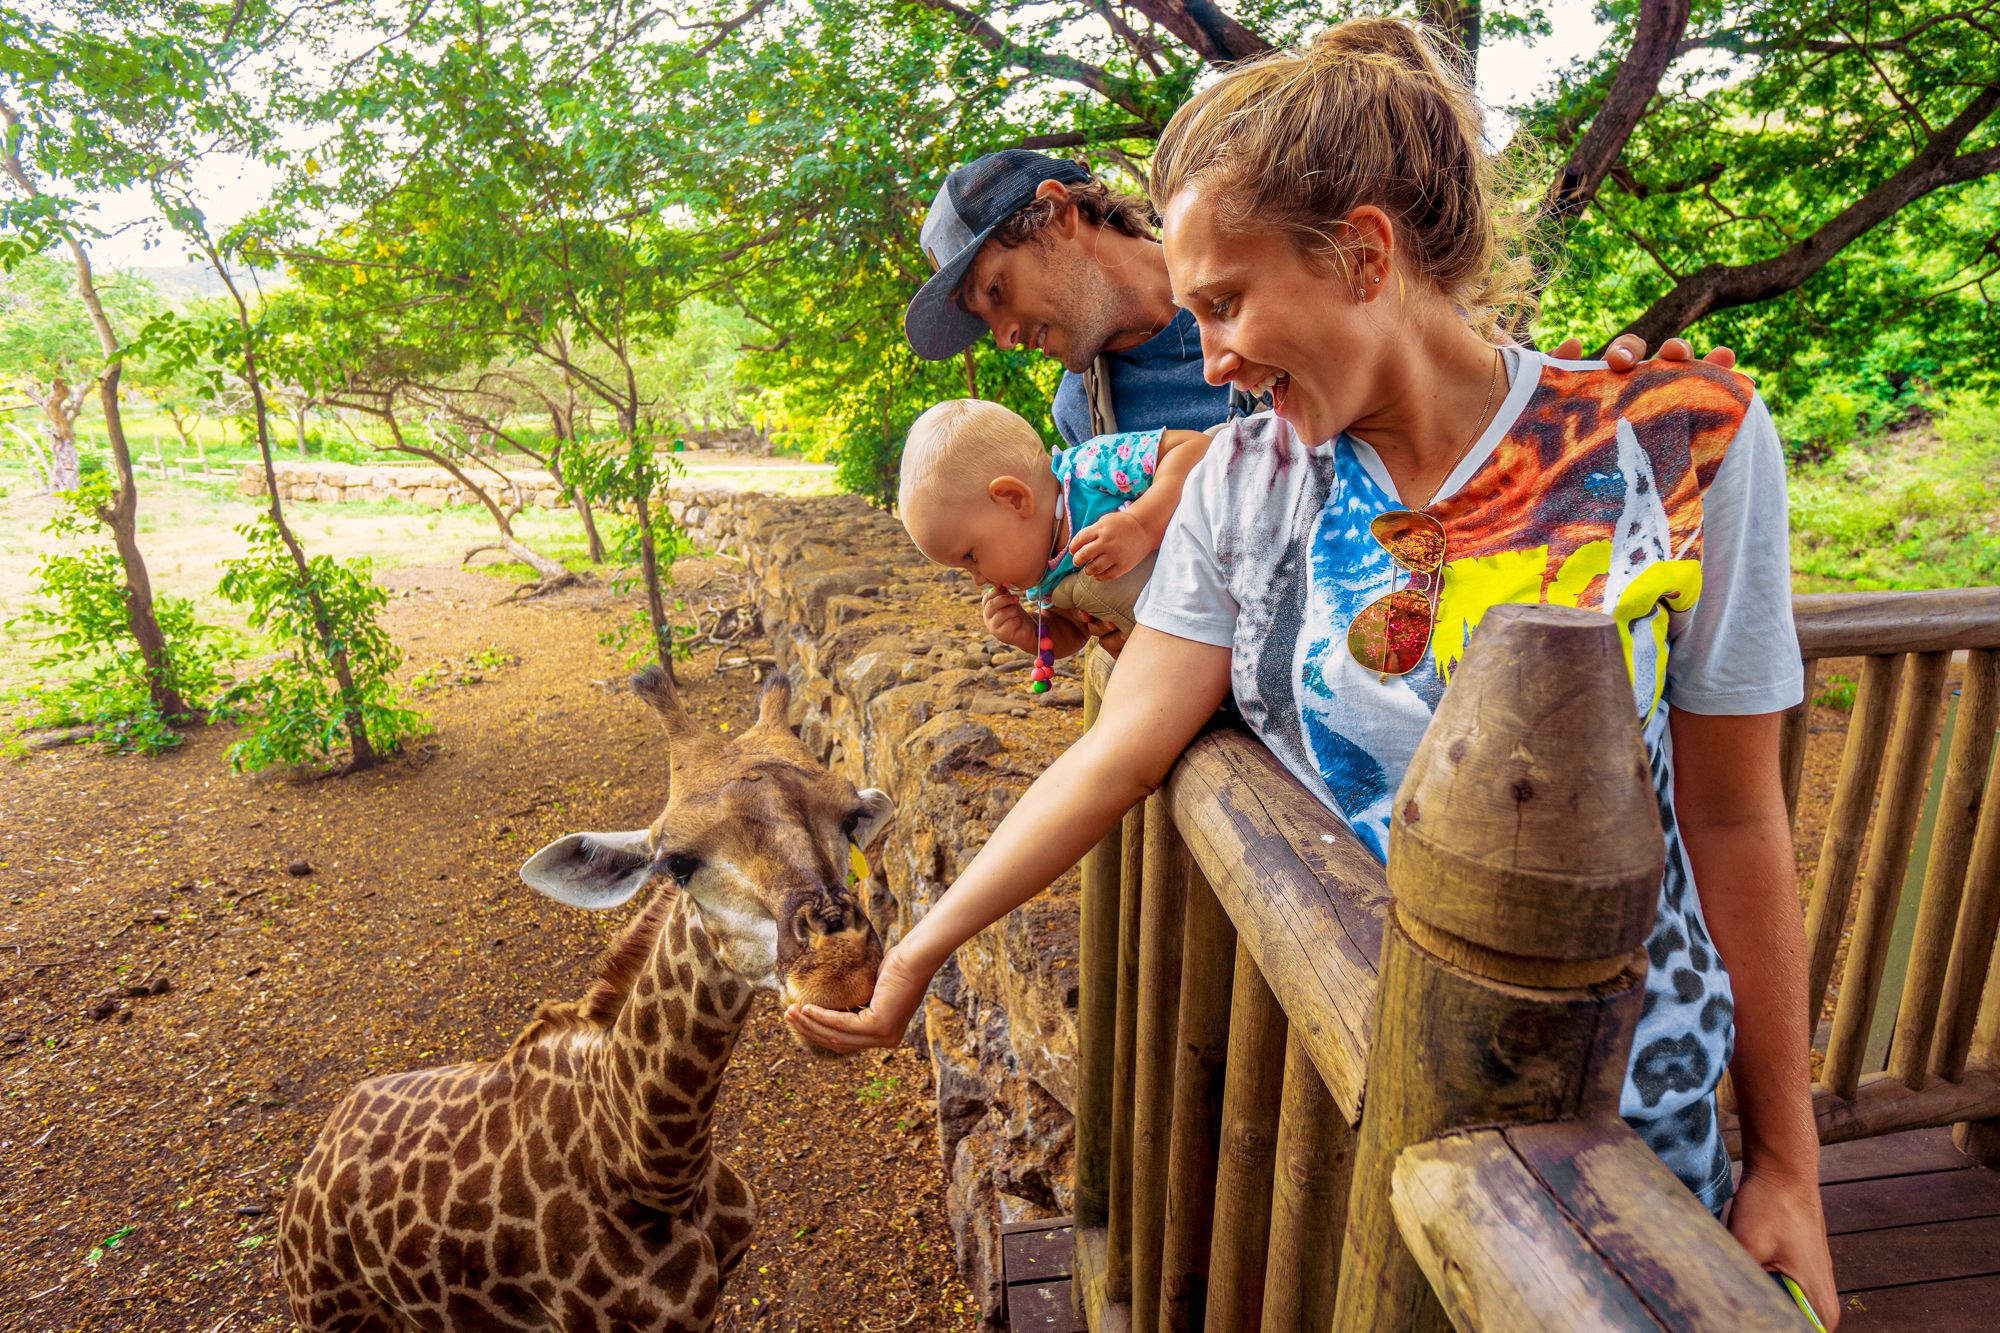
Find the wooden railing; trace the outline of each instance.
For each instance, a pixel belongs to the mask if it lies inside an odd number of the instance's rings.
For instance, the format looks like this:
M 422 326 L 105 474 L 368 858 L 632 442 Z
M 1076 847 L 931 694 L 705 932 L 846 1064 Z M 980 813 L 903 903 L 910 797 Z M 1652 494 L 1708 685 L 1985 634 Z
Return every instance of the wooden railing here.
M 1611 622 L 1558 608 L 1499 608 L 1478 631 L 1398 796 L 1388 874 L 1245 732 L 1217 727 L 1192 745 L 1169 779 L 1084 861 L 1075 1293 L 1091 1329 L 1371 1329 L 1419 1326 L 1797 1328 L 1797 1317 L 1721 1228 L 1617 1117 L 1663 850 L 1641 755 Z M 1833 657 L 1865 657 L 1809 919 L 1816 996 L 1831 974 L 1877 788 L 1883 788 L 1853 935 L 1818 1112 L 1826 1141 L 2000 1116 L 2000 967 L 1987 976 L 2000 903 L 2000 800 L 1984 801 L 2000 685 L 2000 590 L 1797 598 L 1801 654 L 1813 668 Z M 1952 651 L 1971 649 L 1947 753 L 1914 934 L 1892 928 L 1922 811 L 1928 751 Z M 1901 940 L 1914 939 L 1887 1066 L 1877 1073 L 1851 1034 L 1872 1030 L 1882 980 Z M 1785 728 L 1787 797 L 1798 793 L 1810 703 Z M 2000 1164 L 2000 1123 L 1961 1127 L 1960 1146 Z M 1110 667 L 1101 653 L 1090 664 L 1087 716 Z
M 1933 593 L 1806 596 L 1794 601 L 1802 655 L 1807 660 L 1810 700 L 1830 658 L 1859 657 L 1848 729 L 1807 910 L 1810 1011 L 1821 1014 L 1850 921 L 1846 954 L 1825 1037 L 1815 1042 L 1825 1059 L 1815 1096 L 1822 1141 L 1833 1142 L 1940 1124 L 1965 1124 L 2000 1115 L 2000 986 L 1989 974 L 2000 904 L 2000 799 L 1981 800 L 1991 786 L 1996 723 L 2000 723 L 2000 588 Z M 1810 706 L 1788 717 L 1786 759 L 1788 794 L 1798 790 Z M 1956 697 L 1945 691 L 1956 653 L 1964 652 Z M 1977 1156 L 2000 1165 L 1996 1142 Z M 1960 1131 L 1961 1148 L 1983 1131 Z

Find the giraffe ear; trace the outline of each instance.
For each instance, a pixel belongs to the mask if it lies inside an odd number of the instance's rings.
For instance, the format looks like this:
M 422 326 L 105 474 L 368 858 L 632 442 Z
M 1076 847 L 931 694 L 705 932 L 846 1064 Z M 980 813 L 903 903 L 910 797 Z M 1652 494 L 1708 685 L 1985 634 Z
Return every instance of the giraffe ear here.
M 654 867 L 649 844 L 649 830 L 642 829 L 622 832 L 569 834 L 549 844 L 533 855 L 519 870 L 523 881 L 538 892 L 564 904 L 591 910 L 606 910 L 627 903 L 651 877 Z
M 854 823 L 848 834 L 850 841 L 865 853 L 873 846 L 895 813 L 894 803 L 886 793 L 878 789 L 870 788 L 859 791 L 860 806 L 850 817 Z

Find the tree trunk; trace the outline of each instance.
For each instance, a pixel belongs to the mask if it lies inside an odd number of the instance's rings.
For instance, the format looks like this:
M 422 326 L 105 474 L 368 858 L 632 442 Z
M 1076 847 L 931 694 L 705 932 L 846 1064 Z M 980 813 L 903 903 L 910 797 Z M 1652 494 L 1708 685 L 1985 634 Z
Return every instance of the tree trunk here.
M 578 576 L 559 562 L 536 551 L 508 532 L 503 533 L 499 541 L 476 545 L 465 552 L 463 560 L 468 562 L 473 555 L 492 550 L 500 550 L 529 565 L 538 575 L 544 590 L 551 590 L 555 587 L 576 582 Z
M 488 511 L 500 534 L 501 541 L 476 546 L 467 551 L 463 559 L 486 550 L 503 549 L 534 569 L 543 583 L 552 587 L 575 582 L 578 577 L 559 562 L 531 549 L 512 532 L 510 513 L 482 486 L 473 480 L 448 454 L 407 442 L 391 406 L 378 413 L 389 429 L 397 451 L 425 458 L 445 470 L 470 492 Z
M 56 379 L 50 398 L 43 405 L 45 416 L 45 430 L 49 447 L 46 475 L 49 493 L 65 496 L 80 486 L 80 459 L 76 443 L 75 430 L 79 396 L 61 379 Z
M 299 459 L 304 460 L 308 458 L 307 408 L 303 403 L 294 408 L 297 443 L 297 451 Z
M 117 390 L 123 366 L 115 361 L 100 383 L 100 402 L 104 415 L 118 482 L 112 505 L 98 513 L 110 528 L 125 572 L 125 597 L 129 627 L 142 655 L 150 698 L 157 711 L 171 722 L 191 719 L 196 711 L 181 694 L 173 677 L 170 648 L 158 623 L 148 571 L 136 541 L 136 484 Z
M 547 467 L 562 493 L 568 496 L 581 521 L 587 536 L 589 558 L 592 564 L 601 565 L 605 559 L 605 551 L 588 498 L 582 492 L 565 481 L 561 468 L 562 455 L 574 438 L 574 402 L 562 408 L 551 401 L 549 405 L 553 443 L 548 455 Z
M 161 715 L 171 720 L 188 718 L 194 713 L 172 680 L 170 655 L 157 619 L 148 572 L 136 541 L 136 483 L 118 397 L 120 345 L 96 290 L 88 253 L 74 235 L 62 233 L 76 270 L 79 296 L 88 312 L 109 369 L 98 386 L 119 485 L 111 509 L 98 514 L 110 526 L 125 574 L 128 623 L 143 658 L 149 695 Z M 0 144 L 0 168 L 30 200 L 41 195 L 19 158 L 19 120 L 11 107 L 0 105 Z M 81 481 L 72 426 L 84 395 L 77 393 L 67 418 L 67 461 L 59 451 L 51 469 L 52 474 L 67 465 L 70 489 Z
M 658 659 L 671 682 L 678 684 L 673 661 L 671 625 L 667 618 L 656 547 L 651 524 L 651 504 L 648 496 L 642 493 L 634 497 L 640 534 L 642 576 L 646 590 L 650 621 Z
M 350 771 L 372 768 L 380 761 L 368 737 L 360 692 L 355 684 L 346 650 L 337 636 L 325 602 L 312 578 L 309 562 L 284 516 L 276 474 L 268 406 L 257 367 L 252 330 L 245 303 L 226 265 L 204 230 L 196 239 L 233 300 L 243 344 L 245 381 L 251 395 L 270 517 L 294 563 L 324 653 L 338 685 L 352 755 Z
M 571 499 L 584 527 L 587 537 L 589 558 L 593 565 L 601 565 L 606 557 L 605 549 L 588 499 L 579 491 L 571 489 Z

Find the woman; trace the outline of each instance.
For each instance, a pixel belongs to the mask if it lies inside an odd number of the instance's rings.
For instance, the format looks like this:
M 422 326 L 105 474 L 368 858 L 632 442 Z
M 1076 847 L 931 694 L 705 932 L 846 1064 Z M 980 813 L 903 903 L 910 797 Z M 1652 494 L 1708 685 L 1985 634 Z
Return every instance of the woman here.
M 838 1050 L 897 1041 L 935 969 L 960 943 L 1053 881 L 1162 778 L 1231 687 L 1248 724 L 1298 779 L 1382 856 L 1390 801 L 1470 632 L 1490 605 L 1546 600 L 1611 614 L 1624 638 L 1668 845 L 1646 992 L 1620 1111 L 1687 1186 L 1718 1214 L 1732 1193 L 1714 1092 L 1726 1064 L 1734 1071 L 1745 1153 L 1728 1225 L 1757 1260 L 1794 1277 L 1829 1324 L 1838 1312 L 1819 1199 L 1807 1059 L 1803 935 L 1778 768 L 1779 715 L 1803 694 L 1790 607 L 1781 446 L 1749 381 L 1718 368 L 1642 368 L 1625 376 L 1503 345 L 1532 304 L 1520 285 L 1528 265 L 1505 244 L 1476 102 L 1415 30 L 1388 20 L 1356 20 L 1328 30 L 1305 56 L 1279 55 L 1233 70 L 1176 114 L 1154 158 L 1152 187 L 1176 299 L 1198 318 L 1209 380 L 1273 394 L 1274 412 L 1231 424 L 1192 475 L 1096 725 L 1031 787 L 955 885 L 887 956 L 872 1006 L 855 1016 L 796 1006 L 787 1016 L 814 1041 Z

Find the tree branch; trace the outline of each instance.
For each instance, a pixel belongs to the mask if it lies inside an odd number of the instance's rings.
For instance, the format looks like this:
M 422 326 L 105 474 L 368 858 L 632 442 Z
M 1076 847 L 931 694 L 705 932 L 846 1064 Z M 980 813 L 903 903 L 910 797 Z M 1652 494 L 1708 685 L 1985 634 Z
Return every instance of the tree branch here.
M 1690 14 L 1690 0 L 1659 0 L 1639 6 L 1640 16 L 1630 52 L 1621 63 L 1607 96 L 1554 183 L 1542 207 L 1540 223 L 1556 232 L 1559 240 L 1590 205 L 1647 109 L 1664 74 L 1675 55 Z
M 1271 43 L 1238 22 L 1210 0 L 1132 0 L 1132 7 L 1175 36 L 1212 64 L 1244 60 L 1273 50 Z
M 1824 54 L 1855 54 L 1869 51 L 1900 52 L 1908 50 L 1911 40 L 1944 23 L 1961 22 L 1991 36 L 1991 22 L 1981 22 L 1981 14 L 1992 12 L 1990 5 L 1930 15 L 1902 33 L 1890 37 L 1840 40 L 1811 37 L 1799 32 L 1776 38 L 1761 38 L 1751 35 L 1741 28 L 1722 29 L 1703 36 L 1686 38 L 1679 43 L 1677 55 L 1703 49 L 1715 49 L 1738 55 L 1764 56 L 1796 51 Z
M 1774 257 L 1739 266 L 1708 265 L 1684 277 L 1624 329 L 1656 345 L 1713 311 L 1756 303 L 1793 289 L 1817 273 L 1842 249 L 1914 201 L 1935 190 L 2000 172 L 2000 147 L 1960 155 L 1956 148 L 2000 108 L 2000 83 L 1987 84 L 1959 115 L 1935 134 L 1914 160 L 1812 233 Z
M 1086 86 L 1121 108 L 1142 117 L 1149 113 L 1130 84 L 1099 67 L 1071 57 L 1023 45 L 996 28 L 982 16 L 949 0 L 914 0 L 918 5 L 955 16 L 962 32 L 989 50 L 1024 68 Z
M 1079 147 L 1101 142 L 1134 138 L 1157 139 L 1161 131 L 1159 126 L 1141 121 L 1096 127 L 1085 131 L 1048 133 L 1026 136 L 998 146 L 1000 148 L 1045 149 Z

